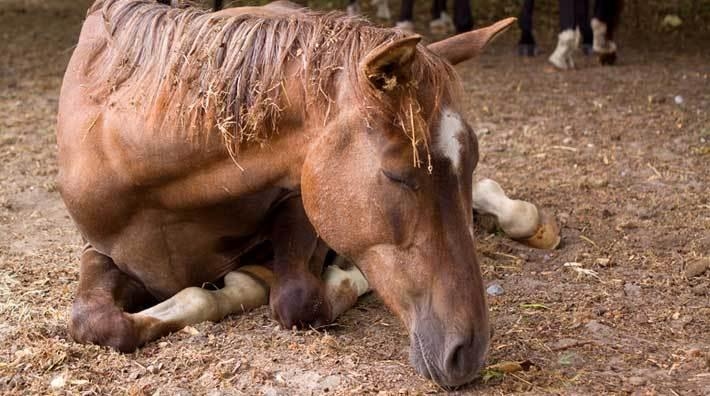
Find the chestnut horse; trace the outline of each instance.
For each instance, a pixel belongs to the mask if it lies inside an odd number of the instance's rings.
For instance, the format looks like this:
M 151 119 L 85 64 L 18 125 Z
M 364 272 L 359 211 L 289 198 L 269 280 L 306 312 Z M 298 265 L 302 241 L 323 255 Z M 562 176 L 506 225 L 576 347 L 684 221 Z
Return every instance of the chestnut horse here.
M 78 291 L 72 310 L 70 333 L 77 342 L 105 345 L 128 352 L 177 328 L 158 319 L 131 314 L 171 298 L 185 288 L 210 284 L 232 284 L 224 276 L 259 259 L 266 242 L 273 254 L 269 266 L 274 275 L 254 269 L 246 272 L 258 282 L 271 282 L 270 304 L 275 317 L 284 327 L 318 325 L 333 319 L 321 278 L 325 244 L 356 264 L 388 307 L 402 320 L 410 335 L 412 363 L 420 373 L 447 387 L 469 382 L 484 363 L 490 337 L 488 310 L 472 233 L 472 173 L 479 157 L 476 136 L 461 115 L 457 100 L 460 81 L 451 65 L 476 56 L 487 42 L 513 22 L 513 18 L 424 47 L 418 37 L 337 13 L 316 13 L 285 3 L 228 9 L 213 13 L 190 8 L 175 8 L 149 0 L 98 0 L 90 9 L 63 81 L 58 112 L 59 183 L 61 195 L 87 246 L 82 253 Z M 218 306 L 221 314 L 239 310 L 233 307 Z

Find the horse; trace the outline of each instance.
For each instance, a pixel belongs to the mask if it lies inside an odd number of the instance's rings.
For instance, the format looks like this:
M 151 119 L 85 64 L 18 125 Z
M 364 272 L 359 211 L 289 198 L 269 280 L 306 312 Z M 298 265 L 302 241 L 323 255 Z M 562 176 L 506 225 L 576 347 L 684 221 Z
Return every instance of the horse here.
M 581 47 L 585 54 L 592 52 L 597 54 L 600 64 L 605 65 L 613 65 L 616 61 L 616 45 L 614 41 L 614 35 L 619 23 L 619 19 L 623 6 L 623 0 L 596 0 L 594 4 L 593 17 L 589 19 L 589 0 L 559 0 L 559 13 L 560 29 L 557 46 L 549 58 L 550 62 L 558 69 L 570 69 L 574 67 L 573 53 L 581 41 Z M 533 20 L 534 0 L 525 0 L 522 7 L 519 22 L 521 33 L 518 50 L 520 56 L 535 56 L 536 42 L 532 32 Z
M 210 320 L 268 303 L 275 320 L 284 328 L 318 326 L 329 322 L 363 291 L 362 281 L 343 275 L 339 284 L 351 286 L 347 304 L 322 279 L 328 248 L 355 264 L 367 282 L 410 333 L 410 362 L 419 373 L 445 387 L 471 382 L 485 362 L 491 331 L 481 272 L 476 256 L 472 223 L 472 174 L 478 160 L 478 140 L 458 107 L 461 82 L 452 65 L 477 56 L 488 42 L 515 22 L 513 18 L 424 46 L 421 37 L 337 13 L 314 12 L 285 2 L 215 11 L 173 7 L 150 0 L 97 0 L 89 9 L 62 83 L 57 116 L 58 186 L 63 202 L 86 244 L 80 259 L 79 281 L 69 323 L 69 333 L 76 342 L 103 345 L 128 353 L 193 321 Z M 208 293 L 200 285 L 224 286 Z M 234 303 L 248 293 L 248 304 Z

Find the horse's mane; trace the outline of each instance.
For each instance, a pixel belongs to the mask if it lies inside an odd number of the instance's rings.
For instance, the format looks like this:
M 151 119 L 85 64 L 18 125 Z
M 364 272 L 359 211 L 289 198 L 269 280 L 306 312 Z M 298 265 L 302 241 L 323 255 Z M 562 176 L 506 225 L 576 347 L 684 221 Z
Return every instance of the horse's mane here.
M 404 33 L 396 30 L 379 28 L 364 20 L 350 17 L 338 12 L 323 13 L 301 10 L 285 15 L 262 17 L 253 15 L 219 16 L 201 9 L 169 7 L 152 0 L 97 0 L 88 12 L 101 11 L 108 35 L 107 46 L 93 66 L 95 93 L 109 95 L 123 87 L 130 87 L 131 102 L 143 107 L 153 128 L 164 128 L 171 110 L 178 115 L 177 119 L 192 135 L 219 129 L 232 155 L 243 142 L 262 142 L 277 129 L 281 110 L 286 104 L 284 79 L 288 67 L 296 68 L 304 89 L 306 106 L 322 107 L 325 119 L 336 110 L 336 78 L 342 70 L 357 71 L 362 58 L 379 45 L 404 37 Z M 384 111 L 416 142 L 427 141 L 426 114 L 422 114 L 417 96 L 417 84 L 434 88 L 436 108 L 441 99 L 454 94 L 459 83 L 453 68 L 420 45 L 412 69 L 412 83 L 403 88 L 411 95 L 395 95 L 403 100 L 387 101 L 361 72 L 349 72 L 354 92 L 367 111 Z

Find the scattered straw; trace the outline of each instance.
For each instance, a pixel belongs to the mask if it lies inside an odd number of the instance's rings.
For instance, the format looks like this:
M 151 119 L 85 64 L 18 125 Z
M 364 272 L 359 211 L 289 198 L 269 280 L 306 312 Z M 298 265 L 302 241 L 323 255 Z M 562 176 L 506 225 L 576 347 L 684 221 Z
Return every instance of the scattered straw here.
M 575 262 L 567 262 L 563 264 L 563 268 L 564 267 L 572 270 L 578 274 L 578 278 L 583 275 L 592 277 L 600 281 L 601 279 L 596 271 L 589 269 L 583 268 L 581 263 Z

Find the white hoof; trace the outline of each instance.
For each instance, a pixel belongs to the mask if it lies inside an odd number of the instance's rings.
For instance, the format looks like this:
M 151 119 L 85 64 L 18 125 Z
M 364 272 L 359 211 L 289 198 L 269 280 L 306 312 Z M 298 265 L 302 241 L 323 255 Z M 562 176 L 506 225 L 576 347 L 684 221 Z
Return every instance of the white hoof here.
M 441 12 L 440 17 L 431 21 L 429 25 L 430 33 L 433 35 L 446 35 L 452 33 L 454 30 L 454 25 L 452 20 L 450 16 L 445 12 Z
M 403 31 L 409 33 L 415 33 L 415 30 L 414 25 L 412 21 L 400 21 L 396 23 L 395 28 Z
M 576 48 L 577 37 L 574 30 L 569 29 L 562 32 L 558 35 L 558 41 L 557 46 L 548 59 L 556 68 L 564 70 L 573 69 L 575 66 L 572 54 Z
M 355 16 L 360 15 L 360 10 L 361 12 L 359 5 L 356 3 L 354 3 L 347 6 L 346 11 L 348 16 Z
M 378 7 L 376 13 L 377 18 L 387 20 L 391 20 L 391 14 L 390 9 L 388 4 L 388 0 L 371 0 L 371 5 Z

